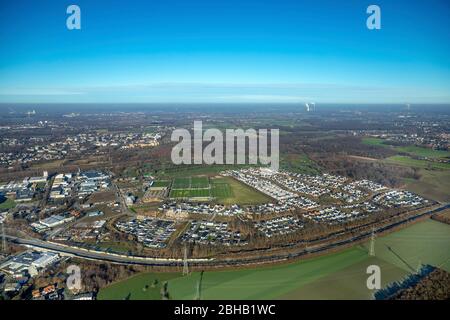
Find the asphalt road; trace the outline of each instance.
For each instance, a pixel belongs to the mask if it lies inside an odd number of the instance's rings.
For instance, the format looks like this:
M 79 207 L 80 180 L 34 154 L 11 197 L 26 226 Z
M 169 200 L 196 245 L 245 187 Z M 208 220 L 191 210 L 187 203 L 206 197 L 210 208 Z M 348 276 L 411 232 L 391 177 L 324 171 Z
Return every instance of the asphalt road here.
M 37 248 L 49 250 L 76 257 L 113 263 L 158 266 L 182 266 L 183 262 L 182 259 L 168 259 L 133 256 L 124 256 L 105 252 L 91 251 L 75 247 L 71 247 L 37 239 L 27 239 L 6 235 L 7 240 L 17 244 L 31 246 Z M 229 259 L 223 259 L 219 260 L 213 259 L 188 259 L 190 266 L 227 266 L 251 264 L 259 264 L 287 260 L 300 257 L 307 254 L 325 251 L 334 248 L 350 244 L 357 241 L 371 237 L 371 231 L 348 239 L 300 250 L 300 251 L 293 253 L 268 256 L 264 256 L 253 258 Z M 415 216 L 409 217 L 401 221 L 382 227 L 375 229 L 376 234 L 396 227 L 402 224 L 410 222 L 425 216 L 434 214 L 450 207 L 449 203 Z

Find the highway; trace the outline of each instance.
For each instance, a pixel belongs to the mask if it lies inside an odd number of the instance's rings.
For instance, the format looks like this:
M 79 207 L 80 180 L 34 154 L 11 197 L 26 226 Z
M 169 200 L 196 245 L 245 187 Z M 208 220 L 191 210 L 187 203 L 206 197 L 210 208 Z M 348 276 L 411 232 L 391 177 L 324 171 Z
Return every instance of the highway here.
M 154 266 L 182 266 L 183 262 L 182 259 L 171 259 L 150 257 L 128 256 L 73 247 L 37 239 L 27 239 L 6 235 L 6 239 L 10 242 L 35 248 L 54 251 L 65 255 L 93 260 L 122 264 L 128 264 Z M 307 248 L 294 253 L 265 256 L 250 258 L 228 259 L 188 259 L 190 266 L 205 266 L 218 267 L 216 266 L 251 265 L 268 263 L 293 259 L 312 253 L 322 252 L 350 244 L 354 242 L 362 240 L 371 236 L 371 231 L 367 231 L 357 236 L 343 240 Z M 405 223 L 411 222 L 425 216 L 434 214 L 450 207 L 450 202 L 439 207 L 414 216 L 408 217 L 401 221 L 375 229 L 376 233 L 387 231 Z
M 58 252 L 64 255 L 102 261 L 125 264 L 160 265 L 178 265 L 182 263 L 182 260 L 174 259 L 164 259 L 147 257 L 127 256 L 104 252 L 69 246 L 48 241 L 44 241 L 37 239 L 26 239 L 8 235 L 5 235 L 6 239 L 10 242 L 35 248 Z M 189 259 L 189 262 L 204 262 L 208 259 Z

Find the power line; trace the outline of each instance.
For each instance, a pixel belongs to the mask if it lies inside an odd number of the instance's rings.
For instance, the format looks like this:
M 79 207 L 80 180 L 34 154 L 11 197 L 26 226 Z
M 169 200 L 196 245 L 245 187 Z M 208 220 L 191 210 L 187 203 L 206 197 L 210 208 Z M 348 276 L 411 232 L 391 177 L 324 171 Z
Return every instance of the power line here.
M 422 268 L 422 263 L 420 259 L 418 262 L 418 264 L 416 269 L 416 273 L 420 273 L 420 272 Z
M 195 300 L 201 300 L 201 288 L 202 284 L 203 276 L 204 271 L 201 271 L 199 281 L 198 279 L 196 290 L 196 295 Z

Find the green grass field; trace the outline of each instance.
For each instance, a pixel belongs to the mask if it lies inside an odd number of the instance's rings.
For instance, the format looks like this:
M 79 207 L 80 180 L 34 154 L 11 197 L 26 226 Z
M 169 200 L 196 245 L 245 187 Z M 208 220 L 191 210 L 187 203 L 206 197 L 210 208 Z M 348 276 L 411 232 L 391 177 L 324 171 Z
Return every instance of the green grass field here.
M 191 184 L 191 180 L 190 177 L 179 177 L 174 179 L 172 185 L 172 189 L 189 189 Z
M 385 141 L 384 139 L 369 137 L 365 137 L 362 139 L 362 143 L 368 145 L 381 146 L 386 147 L 389 146 L 384 143 Z
M 170 193 L 170 198 L 206 198 L 210 197 L 214 198 L 214 201 L 221 204 L 231 204 L 248 205 L 264 203 L 271 201 L 271 199 L 258 191 L 251 188 L 230 177 L 218 177 L 210 178 L 203 176 L 193 176 L 191 177 L 175 178 L 173 181 Z
M 374 264 L 380 266 L 383 285 L 402 278 L 416 269 L 419 263 L 428 263 L 450 271 L 450 226 L 436 221 L 427 220 L 396 232 L 376 239 L 375 257 L 368 257 L 368 243 L 350 248 L 343 251 L 311 259 L 302 260 L 287 264 L 240 270 L 205 272 L 203 277 L 202 288 L 202 299 L 371 299 L 372 292 L 367 289 L 366 284 L 367 277 L 366 270 L 369 265 Z M 169 274 L 169 291 L 173 299 L 193 299 L 195 295 L 197 282 L 201 273 L 195 272 L 188 276 L 182 277 L 176 274 Z M 134 277 L 100 290 L 100 298 L 121 299 L 131 292 L 131 299 L 138 299 L 146 294 L 141 291 L 147 281 L 140 282 Z M 153 297 L 159 300 L 159 295 L 149 293 L 149 298 Z M 147 274 L 149 279 L 160 274 Z
M 394 281 L 402 278 L 408 274 L 402 269 L 392 265 L 385 261 L 375 257 L 369 257 L 361 261 L 355 263 L 336 272 L 327 275 L 304 285 L 285 294 L 280 296 L 279 299 L 296 300 L 309 300 L 313 299 L 322 300 L 353 299 L 353 300 L 372 299 L 372 291 L 366 287 L 367 275 L 366 271 L 368 266 L 372 265 L 376 265 L 380 267 L 382 273 L 381 280 L 381 284 L 383 287 Z
M 204 189 L 209 188 L 209 178 L 205 176 L 193 176 L 191 177 L 182 177 L 176 178 L 173 180 L 172 189 Z
M 351 249 L 341 253 L 279 266 L 271 266 L 254 269 L 230 271 L 205 272 L 202 284 L 202 299 L 275 299 L 301 286 L 326 276 L 365 259 L 367 255 L 365 251 L 360 249 Z M 174 299 L 193 299 L 195 294 L 195 285 L 199 277 L 199 273 L 194 273 L 188 276 L 169 280 L 169 292 L 173 292 Z
M 205 176 L 194 176 L 192 177 L 191 178 L 191 183 L 190 188 L 196 189 L 197 187 L 198 189 L 205 188 L 209 188 L 210 184 L 209 182 L 209 178 Z
M 413 159 L 407 156 L 396 155 L 396 156 L 389 157 L 383 160 L 385 162 L 391 164 L 396 164 L 400 165 L 420 168 L 437 169 L 447 170 L 450 169 L 450 163 L 443 163 L 433 162 L 425 160 L 421 160 Z
M 272 201 L 269 197 L 258 191 L 245 185 L 231 177 L 222 177 L 217 184 L 224 182 L 226 182 L 231 190 L 230 196 L 226 196 L 222 197 L 218 196 L 217 201 L 219 203 L 227 205 L 230 204 L 249 205 L 265 203 Z M 226 193 L 227 191 L 220 187 L 221 191 L 217 190 L 217 192 L 221 192 Z
M 235 170 L 241 168 L 247 168 L 252 166 L 250 165 L 190 165 L 188 166 L 178 166 L 171 168 L 164 169 L 159 171 L 157 175 L 163 179 L 201 175 L 213 175 L 226 170 Z
M 171 182 L 172 181 L 166 180 L 157 180 L 155 181 L 154 181 L 151 187 L 159 188 L 162 187 L 169 187 Z
M 15 207 L 16 206 L 16 202 L 14 200 L 7 198 L 6 199 L 6 200 L 1 203 L 0 204 L 0 210 L 7 210 Z
M 436 158 L 443 158 L 450 157 L 450 151 L 438 150 L 434 150 L 429 148 L 421 147 L 413 145 L 407 146 L 392 146 L 388 144 L 386 140 L 378 138 L 366 137 L 362 139 L 362 143 L 368 145 L 384 147 L 389 147 L 398 152 L 406 153 L 417 156 L 421 157 Z
M 181 177 L 173 179 L 172 187 L 170 193 L 170 198 L 207 198 L 211 196 L 210 185 L 209 178 L 205 176 L 194 176 L 192 177 Z
M 135 300 L 160 300 L 160 289 L 163 282 L 176 277 L 180 277 L 181 273 L 142 273 L 123 281 L 112 284 L 104 288 L 99 292 L 98 297 L 99 300 L 122 300 L 126 299 Z M 153 286 L 155 279 L 157 280 L 157 284 Z
M 213 178 L 215 179 L 211 179 L 211 195 L 217 199 L 218 201 L 222 201 L 232 197 L 235 195 L 234 194 L 229 184 L 226 179 L 222 178 Z
M 370 299 L 372 294 L 364 285 L 367 278 L 365 271 L 368 265 L 375 264 L 381 268 L 382 287 L 391 282 L 402 278 L 417 268 L 420 263 L 429 263 L 450 271 L 450 253 L 448 249 L 450 242 L 450 226 L 431 220 L 427 220 L 383 237 L 376 239 L 375 252 L 377 257 L 369 257 L 365 260 L 299 288 L 283 296 L 284 299 L 338 299 L 343 296 L 347 299 Z M 368 242 L 360 247 L 368 251 Z
M 210 197 L 210 189 L 178 189 L 176 190 L 171 190 L 170 195 L 171 198 L 189 198 L 202 197 L 200 198 Z
M 420 179 L 404 179 L 406 189 L 428 198 L 438 201 L 445 202 L 450 202 L 450 170 L 433 170 L 419 169 Z
M 377 239 L 375 248 L 377 257 L 407 271 L 412 269 L 416 270 L 418 263 L 428 263 L 450 271 L 450 226 L 430 219 Z
M 372 292 L 367 289 L 366 284 L 367 277 L 366 270 L 369 265 L 376 264 L 381 268 L 383 285 L 403 277 L 417 268 L 419 263 L 430 263 L 450 271 L 450 226 L 435 221 L 427 220 L 383 237 L 377 238 L 375 249 L 376 257 L 369 257 L 367 253 L 368 243 L 334 254 L 280 266 L 267 267 L 249 270 L 210 272 L 205 272 L 202 290 L 204 299 L 275 299 L 279 298 L 290 299 L 370 299 Z M 174 279 L 169 282 L 169 290 L 173 290 L 175 298 L 192 300 L 197 274 L 187 277 Z
M 446 202 L 450 201 L 450 163 L 441 163 L 433 161 L 414 159 L 410 156 L 426 157 L 435 159 L 449 157 L 450 152 L 446 151 L 441 151 L 415 146 L 391 146 L 385 143 L 384 139 L 366 137 L 362 139 L 362 143 L 369 145 L 379 146 L 391 149 L 404 154 L 388 157 L 379 161 L 382 163 L 419 169 L 420 177 L 415 179 L 411 178 L 403 178 L 404 188 L 430 199 L 438 201 Z M 405 152 L 411 156 L 404 155 Z
M 407 146 L 403 147 L 396 147 L 395 149 L 399 151 L 404 152 L 418 156 L 432 158 L 441 158 L 450 157 L 450 152 L 448 151 L 438 150 L 434 150 L 429 148 L 425 148 L 416 146 Z
M 280 163 L 280 167 L 285 170 L 293 172 L 309 174 L 320 174 L 320 169 L 318 165 L 310 159 L 308 157 L 306 154 L 287 154 L 281 156 Z
M 419 169 L 420 178 L 403 178 L 405 188 L 420 195 L 433 200 L 444 202 L 450 201 L 450 163 L 441 163 L 433 161 L 414 159 L 411 156 L 432 158 L 437 159 L 445 158 L 450 156 L 450 151 L 434 150 L 413 145 L 409 146 L 393 146 L 386 144 L 384 139 L 366 137 L 362 139 L 362 144 L 385 147 L 403 154 L 389 157 L 379 161 L 382 163 Z M 407 152 L 410 156 L 404 155 Z

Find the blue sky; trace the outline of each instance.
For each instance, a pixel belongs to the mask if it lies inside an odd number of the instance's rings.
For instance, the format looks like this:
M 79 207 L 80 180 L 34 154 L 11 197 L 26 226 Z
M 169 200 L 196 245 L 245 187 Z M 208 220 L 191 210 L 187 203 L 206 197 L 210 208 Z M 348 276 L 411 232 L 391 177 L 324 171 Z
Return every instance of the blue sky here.
M 0 102 L 42 103 L 47 102 L 293 102 L 408 103 L 450 103 L 450 3 L 445 0 L 416 1 L 312 0 L 154 0 L 150 1 L 84 0 L 18 0 L 0 2 Z M 366 9 L 371 3 L 381 6 L 382 30 L 372 31 L 366 28 Z M 82 30 L 66 29 L 66 8 L 71 4 L 80 5 Z

